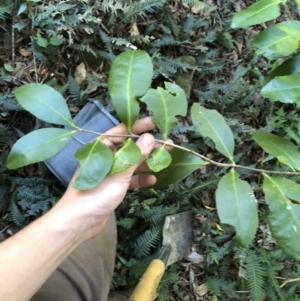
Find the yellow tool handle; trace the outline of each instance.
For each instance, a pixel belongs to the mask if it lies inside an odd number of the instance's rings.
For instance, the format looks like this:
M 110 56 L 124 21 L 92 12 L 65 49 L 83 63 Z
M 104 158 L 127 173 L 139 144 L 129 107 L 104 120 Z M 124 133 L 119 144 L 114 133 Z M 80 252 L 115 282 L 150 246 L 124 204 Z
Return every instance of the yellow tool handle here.
M 164 273 L 166 267 L 164 262 L 160 259 L 156 259 L 151 262 L 151 263 L 144 274 L 143 275 L 140 281 L 129 299 L 129 301 L 153 301 L 156 297 L 156 290 L 161 279 Z

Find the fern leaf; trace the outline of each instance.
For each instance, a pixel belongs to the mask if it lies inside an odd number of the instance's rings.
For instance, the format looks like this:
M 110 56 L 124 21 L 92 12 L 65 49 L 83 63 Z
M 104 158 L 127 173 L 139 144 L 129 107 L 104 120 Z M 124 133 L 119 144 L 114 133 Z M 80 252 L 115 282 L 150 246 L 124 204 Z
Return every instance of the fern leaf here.
M 128 230 L 130 230 L 135 225 L 137 221 L 136 218 L 124 218 L 122 219 L 117 221 L 117 225 Z
M 250 292 L 250 295 L 253 301 L 262 301 L 264 297 L 264 280 L 265 272 L 259 259 L 256 255 L 254 251 L 249 251 L 247 255 L 246 262 L 246 268 L 248 281 L 247 282 L 248 288 Z
M 141 235 L 137 238 L 134 248 L 134 255 L 138 258 L 142 258 L 149 255 L 152 248 L 158 247 L 157 246 L 161 237 L 161 232 L 157 229 L 151 229 L 146 231 Z
M 124 10 L 124 18 L 121 20 L 124 22 L 132 21 L 134 19 L 138 16 L 142 16 L 141 17 L 145 16 L 145 13 L 154 13 L 155 9 L 161 8 L 167 0 L 145 0 L 143 1 L 136 1 L 131 3 L 131 5 L 127 6 Z
M 147 222 L 151 223 L 156 224 L 160 223 L 164 221 L 165 216 L 175 214 L 177 211 L 177 207 L 171 206 L 170 207 L 158 206 L 159 207 L 155 207 L 149 210 L 141 210 L 136 213 L 136 216 L 142 218 Z
M 16 225 L 20 227 L 24 225 L 26 220 L 26 218 L 21 212 L 18 207 L 15 203 L 16 202 L 12 202 L 11 209 L 11 214 L 13 221 Z

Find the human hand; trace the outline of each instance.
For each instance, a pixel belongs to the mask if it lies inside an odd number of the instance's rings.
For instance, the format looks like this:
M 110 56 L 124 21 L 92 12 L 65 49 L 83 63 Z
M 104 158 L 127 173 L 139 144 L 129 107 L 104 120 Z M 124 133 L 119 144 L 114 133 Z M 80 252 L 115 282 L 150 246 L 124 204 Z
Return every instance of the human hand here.
M 108 218 L 122 201 L 129 187 L 134 188 L 152 186 L 157 181 L 154 175 L 134 175 L 135 171 L 148 171 L 145 161 L 146 157 L 151 153 L 154 148 L 161 146 L 160 144 L 156 144 L 152 135 L 148 134 L 144 134 L 135 142 L 141 151 L 142 156 L 139 163 L 124 171 L 109 175 L 96 187 L 90 190 L 84 191 L 78 191 L 70 184 L 65 194 L 57 206 L 64 207 L 68 210 L 72 210 L 78 214 L 82 220 L 81 225 L 84 231 L 88 231 L 88 236 L 91 237 L 97 234 L 104 226 Z M 150 116 L 136 121 L 132 129 L 133 134 L 140 134 L 156 128 Z M 125 138 L 113 136 L 104 136 L 101 141 L 108 146 L 115 152 L 118 146 Z M 107 135 L 128 135 L 127 129 L 123 123 L 104 133 Z M 72 181 L 74 181 L 74 175 Z

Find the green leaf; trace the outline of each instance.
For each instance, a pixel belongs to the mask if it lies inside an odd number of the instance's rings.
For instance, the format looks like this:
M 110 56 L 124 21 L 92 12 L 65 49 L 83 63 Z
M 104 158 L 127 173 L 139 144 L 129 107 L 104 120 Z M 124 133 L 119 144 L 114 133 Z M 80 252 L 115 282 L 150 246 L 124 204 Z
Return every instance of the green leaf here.
M 124 143 L 123 147 L 116 152 L 114 156 L 114 162 L 111 170 L 110 173 L 111 174 L 125 170 L 134 165 L 138 163 L 141 157 L 141 152 L 139 148 L 132 140 L 133 139 L 127 139 Z
M 222 178 L 218 185 L 216 192 L 216 201 L 218 214 L 222 223 L 225 223 L 233 226 L 236 230 L 236 235 L 235 239 L 240 246 L 247 247 L 252 242 L 255 236 L 258 224 L 257 201 L 248 182 L 240 180 L 238 175 L 232 168 L 231 171 Z
M 264 175 L 263 190 L 265 195 L 265 199 L 269 207 L 270 212 L 267 219 L 269 224 L 272 235 L 278 244 L 286 254 L 293 257 L 295 260 L 300 261 L 300 246 L 299 242 L 300 238 L 300 209 L 299 205 L 293 204 L 286 196 L 285 192 L 280 185 L 278 185 L 277 181 L 265 174 Z
M 285 0 L 260 0 L 253 4 L 245 10 L 242 10 L 235 14 L 231 26 L 233 28 L 243 28 L 262 23 L 272 20 L 276 18 L 280 15 L 280 9 L 279 4 L 285 2 Z
M 293 57 L 285 61 L 280 65 L 268 74 L 265 78 L 265 80 L 264 85 L 265 85 L 277 76 L 284 76 L 300 72 L 300 55 Z
M 299 41 L 300 41 L 300 21 L 293 20 L 291 21 L 287 21 L 276 24 L 275 26 L 293 38 Z
M 102 143 L 99 138 L 88 143 L 82 147 L 75 153 L 75 157 L 79 162 L 80 168 L 72 185 L 75 189 L 82 190 L 86 190 L 91 189 L 95 187 L 102 182 L 105 177 L 109 172 L 113 164 L 113 153 L 110 148 L 103 144 Z
M 285 32 L 276 27 L 271 27 L 262 31 L 257 35 L 253 38 L 253 43 L 258 49 L 256 52 L 257 55 L 262 55 L 270 59 L 274 59 L 284 57 L 289 55 L 293 53 L 298 49 L 299 45 L 299 41 L 298 41 Z
M 146 162 L 148 166 L 152 171 L 157 172 L 158 172 L 164 169 L 170 165 L 172 161 L 172 158 L 170 154 L 165 148 L 166 147 L 162 146 L 161 147 L 155 150 L 150 154 L 146 160 Z
M 13 66 L 12 66 L 9 64 L 5 63 L 4 66 L 5 69 L 9 72 L 14 72 L 14 70 Z
M 185 93 L 183 89 L 178 85 L 167 82 L 165 82 L 166 89 L 159 87 L 155 90 L 156 89 L 149 89 L 145 95 L 140 99 L 147 104 L 147 109 L 153 112 L 153 120 L 163 135 L 165 139 L 166 139 L 171 129 L 177 125 L 178 121 L 176 117 L 178 115 L 185 116 L 187 112 L 187 101 Z
M 47 39 L 43 38 L 40 34 L 38 34 L 36 39 L 37 43 L 40 47 L 45 48 L 47 47 L 48 43 Z
M 208 163 L 195 155 L 186 151 L 176 148 L 174 148 L 170 153 L 172 160 L 171 164 L 168 167 L 157 173 L 154 173 L 157 179 L 157 183 L 152 188 L 160 188 L 165 187 L 171 184 L 181 180 L 188 176 L 189 174 L 198 169 L 202 166 L 209 164 Z
M 295 0 L 298 10 L 298 15 L 300 15 L 300 0 Z
M 150 86 L 153 75 L 153 65 L 150 56 L 145 51 L 137 50 L 135 51 L 128 51 L 119 55 L 113 63 L 109 74 L 108 87 L 112 100 L 112 102 L 116 110 L 118 116 L 126 126 L 130 133 L 132 126 L 138 117 L 139 111 L 139 105 L 136 98 L 144 95 Z
M 289 166 L 290 168 L 300 170 L 300 154 L 296 146 L 290 141 L 284 138 L 275 135 L 270 133 L 265 133 L 257 131 L 252 135 L 257 144 L 261 146 L 267 153 L 272 155 L 276 157 L 280 162 Z
M 261 94 L 265 97 L 276 100 L 280 101 L 283 103 L 295 103 L 300 104 L 300 72 L 285 76 L 280 76 L 276 77 L 272 80 L 262 89 Z
M 60 38 L 56 36 L 52 36 L 50 39 L 50 44 L 55 45 L 53 46 L 58 46 L 62 44 L 63 42 L 64 41 Z
M 223 117 L 216 110 L 212 110 L 206 109 L 198 104 L 194 103 L 191 110 L 191 115 L 193 124 L 199 133 L 204 137 L 208 137 L 212 139 L 215 144 L 217 150 L 233 162 L 234 142 L 234 138 L 232 132 L 230 128 L 226 123 Z
M 21 138 L 14 144 L 12 149 L 7 159 L 7 166 L 9 169 L 13 169 L 25 166 L 34 163 L 45 160 L 53 156 L 57 153 L 68 143 L 72 136 L 76 131 L 70 131 L 65 129 L 53 128 L 47 128 L 34 131 L 26 135 Z
M 286 178 L 277 177 L 273 177 L 272 180 L 272 181 L 276 183 L 276 184 L 283 192 L 285 196 L 292 200 L 300 202 L 300 184 L 298 184 L 291 180 Z
M 19 15 L 23 13 L 25 10 L 26 12 L 27 7 L 27 3 L 22 3 L 19 8 L 17 15 Z
M 54 124 L 66 125 L 76 127 L 73 122 L 66 102 L 60 93 L 53 88 L 47 85 L 43 84 L 31 83 L 22 86 L 16 89 L 14 93 L 19 103 L 28 111 L 40 119 Z

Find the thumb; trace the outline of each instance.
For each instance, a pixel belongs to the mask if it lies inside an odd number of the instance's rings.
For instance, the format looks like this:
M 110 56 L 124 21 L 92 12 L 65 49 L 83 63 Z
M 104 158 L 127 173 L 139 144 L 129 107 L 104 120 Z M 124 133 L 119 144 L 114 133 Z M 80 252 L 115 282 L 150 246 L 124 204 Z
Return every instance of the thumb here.
M 141 153 L 141 157 L 138 164 L 135 165 L 130 168 L 131 170 L 132 168 L 132 173 L 134 172 L 137 167 L 141 164 L 152 151 L 154 147 L 155 141 L 154 137 L 150 134 L 146 133 L 147 134 L 143 134 L 136 142 L 136 144 L 140 149 Z

